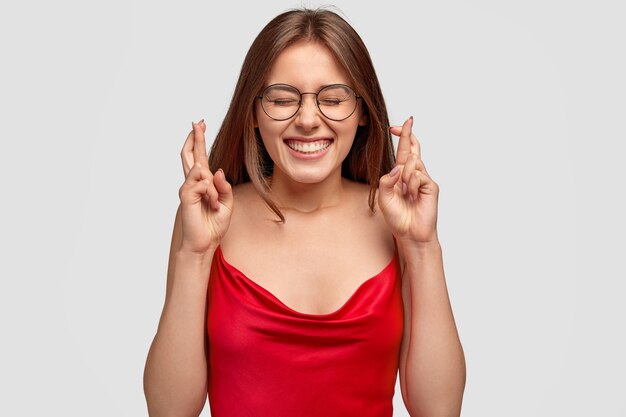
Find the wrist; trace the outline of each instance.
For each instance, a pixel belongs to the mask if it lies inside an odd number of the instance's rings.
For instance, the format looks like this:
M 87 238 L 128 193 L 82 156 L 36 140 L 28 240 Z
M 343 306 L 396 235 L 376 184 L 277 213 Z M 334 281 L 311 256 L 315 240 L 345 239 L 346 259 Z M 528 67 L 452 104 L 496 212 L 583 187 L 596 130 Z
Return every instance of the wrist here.
M 201 252 L 194 251 L 181 247 L 176 253 L 176 259 L 185 263 L 189 263 L 199 265 L 210 265 L 212 261 L 214 253 L 216 248 L 209 248 L 208 250 Z
M 428 237 L 423 239 L 417 240 L 413 238 L 408 236 L 398 237 L 397 240 L 398 243 L 407 246 L 419 248 L 426 248 L 436 246 L 440 244 L 437 230 L 435 229 Z
M 439 240 L 437 236 L 433 237 L 435 238 L 425 241 L 415 241 L 411 239 L 400 239 L 397 241 L 399 249 L 405 253 L 409 253 L 426 254 L 434 252 L 441 252 L 441 245 Z

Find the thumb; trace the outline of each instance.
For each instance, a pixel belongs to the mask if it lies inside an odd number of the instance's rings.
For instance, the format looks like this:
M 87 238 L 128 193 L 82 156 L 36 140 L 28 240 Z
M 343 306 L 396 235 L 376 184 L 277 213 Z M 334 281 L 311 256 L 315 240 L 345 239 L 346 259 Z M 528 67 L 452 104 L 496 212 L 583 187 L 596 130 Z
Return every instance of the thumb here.
M 232 210 L 233 203 L 233 199 L 232 186 L 228 182 L 225 177 L 224 171 L 220 168 L 216 173 L 213 178 L 213 182 L 216 189 L 219 195 L 218 200 Z
M 394 194 L 394 187 L 401 177 L 400 173 L 402 172 L 403 165 L 396 165 L 389 173 L 381 177 L 379 181 L 379 199 L 380 203 L 382 203 L 381 207 L 385 207 L 389 201 L 393 198 Z

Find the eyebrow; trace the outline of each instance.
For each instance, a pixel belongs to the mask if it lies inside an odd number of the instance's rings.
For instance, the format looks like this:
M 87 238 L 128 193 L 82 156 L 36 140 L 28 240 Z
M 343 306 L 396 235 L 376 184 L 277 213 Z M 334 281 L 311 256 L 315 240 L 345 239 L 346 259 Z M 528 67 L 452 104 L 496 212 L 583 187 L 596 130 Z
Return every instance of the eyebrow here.
M 263 90 L 272 85 L 283 85 L 290 86 L 295 88 L 299 91 L 301 91 L 299 88 L 291 84 L 284 82 L 278 82 L 276 83 L 268 84 L 264 84 L 262 88 L 263 88 Z M 333 85 L 346 85 L 350 87 L 350 85 L 343 82 L 334 82 L 330 83 L 321 85 L 317 88 L 317 92 L 318 91 L 326 87 Z

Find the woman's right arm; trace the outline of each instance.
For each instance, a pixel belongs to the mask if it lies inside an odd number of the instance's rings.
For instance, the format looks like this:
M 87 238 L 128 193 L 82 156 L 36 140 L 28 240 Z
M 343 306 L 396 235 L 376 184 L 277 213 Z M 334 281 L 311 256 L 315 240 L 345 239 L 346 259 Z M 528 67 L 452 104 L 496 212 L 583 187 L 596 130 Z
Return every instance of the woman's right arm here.
M 184 145 L 182 155 L 186 179 L 179 191 L 181 202 L 176 214 L 170 250 L 165 301 L 158 329 L 149 351 L 144 372 L 144 389 L 149 415 L 153 417 L 168 416 L 198 416 L 206 403 L 207 381 L 206 299 L 211 263 L 215 249 L 228 228 L 232 211 L 232 190 L 221 171 L 213 175 L 209 172 L 204 137 L 204 123 L 196 125 Z
M 149 415 L 153 417 L 168 416 L 198 416 L 202 410 L 206 401 L 207 387 L 207 369 L 205 331 L 206 298 L 211 258 L 209 252 L 205 257 L 180 250 L 181 242 L 180 206 L 176 218 L 170 251 L 165 302 L 156 334 L 149 351 L 144 372 L 144 389 Z

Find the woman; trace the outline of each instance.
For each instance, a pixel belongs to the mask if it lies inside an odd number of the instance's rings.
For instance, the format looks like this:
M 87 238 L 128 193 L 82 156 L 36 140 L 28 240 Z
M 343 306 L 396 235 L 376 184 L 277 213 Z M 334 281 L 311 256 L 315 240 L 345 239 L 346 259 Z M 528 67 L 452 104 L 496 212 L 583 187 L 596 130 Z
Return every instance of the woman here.
M 402 397 L 411 416 L 459 416 L 465 381 L 465 363 L 448 298 L 436 226 L 438 189 L 421 160 L 419 144 L 412 132 L 413 118 L 390 128 L 382 93 L 366 47 L 351 26 L 331 11 L 302 9 L 283 13 L 271 21 L 256 38 L 245 59 L 231 105 L 207 159 L 203 121 L 194 124 L 181 153 L 186 180 L 179 190 L 180 201 L 171 246 L 165 307 L 145 366 L 144 387 L 150 416 L 200 414 L 208 393 L 212 416 L 391 416 L 395 381 L 399 370 Z M 390 134 L 400 137 L 395 162 Z

